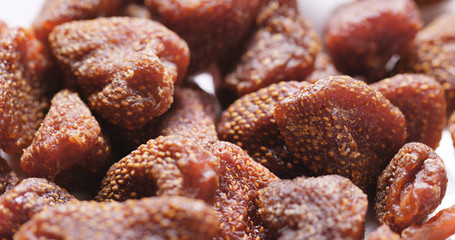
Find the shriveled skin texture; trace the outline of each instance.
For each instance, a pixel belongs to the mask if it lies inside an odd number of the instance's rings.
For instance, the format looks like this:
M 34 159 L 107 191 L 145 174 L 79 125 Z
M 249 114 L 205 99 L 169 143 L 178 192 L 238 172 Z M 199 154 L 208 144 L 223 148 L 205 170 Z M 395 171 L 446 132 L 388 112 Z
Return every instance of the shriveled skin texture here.
M 113 200 L 120 201 L 151 196 L 174 195 L 184 196 L 204 200 L 209 203 L 213 203 L 218 183 L 219 159 L 199 145 L 187 139 L 180 136 L 165 136 L 153 139 L 142 145 L 136 150 L 112 166 L 107 173 L 101 185 L 101 189 L 95 199 L 98 201 L 109 201 Z
M 306 168 L 302 165 L 300 161 L 294 163 L 294 157 L 285 144 L 284 138 L 281 135 L 273 115 L 273 108 L 276 103 L 298 91 L 302 88 L 311 84 L 305 82 L 287 81 L 274 84 L 243 96 L 230 105 L 221 115 L 217 128 L 221 140 L 232 142 L 241 147 L 256 161 L 259 162 L 281 178 L 292 178 L 296 176 L 300 176 L 304 173 Z
M 251 37 L 246 44 L 245 50 L 233 71 L 228 74 L 225 79 L 225 83 L 226 87 L 234 91 L 240 96 L 256 91 L 273 83 L 289 80 L 303 79 L 313 71 L 315 58 L 322 48 L 321 40 L 308 21 L 302 18 L 296 8 L 290 7 L 286 5 L 282 5 L 277 1 L 271 1 L 261 12 L 257 18 L 257 30 Z
M 120 10 L 119 8 L 128 0 L 46 0 L 41 8 L 40 12 L 32 23 L 32 28 L 34 32 L 41 41 L 46 42 L 49 34 L 55 26 L 75 20 L 91 19 L 103 15 L 109 15 L 116 14 Z
M 5 159 L 4 159 L 0 157 L 0 196 L 7 191 L 15 186 L 19 183 L 19 180 L 16 174 L 8 165 Z
M 406 118 L 407 134 L 407 142 L 420 142 L 426 144 L 434 149 L 438 146 L 441 139 L 443 129 L 446 123 L 446 111 L 447 105 L 443 88 L 435 79 L 429 76 L 420 74 L 399 74 L 390 78 L 382 80 L 369 86 L 382 93 L 394 106 L 399 108 Z
M 410 72 L 427 74 L 435 78 L 444 88 L 448 105 L 447 110 L 449 114 L 455 109 L 455 75 L 452 70 L 452 67 L 455 63 L 455 26 L 453 23 L 455 20 L 455 14 L 442 14 L 437 17 L 418 33 L 413 42 L 406 48 L 405 52 L 398 62 L 397 67 L 397 72 Z
M 180 37 L 157 22 L 147 19 L 123 17 L 116 17 L 112 18 L 98 18 L 94 20 L 75 21 L 63 24 L 54 28 L 49 37 L 52 50 L 58 62 L 69 78 L 72 78 L 78 87 L 82 96 L 86 98 L 91 109 L 97 112 L 104 118 L 114 124 L 126 129 L 140 128 L 153 118 L 165 112 L 172 102 L 174 83 L 184 78 L 189 61 L 189 53 L 188 46 Z
M 22 149 L 26 147 L 32 142 L 33 136 L 44 116 L 43 111 L 47 104 L 43 96 L 42 81 L 47 67 L 49 63 L 43 52 L 43 46 L 35 37 L 21 28 L 0 30 L 0 73 L 0 112 L 2 113 L 0 119 L 0 148 L 9 154 L 22 153 Z
M 382 224 L 375 230 L 369 234 L 367 239 L 370 240 L 401 240 L 401 239 L 400 235 L 391 230 L 386 224 Z
M 47 206 L 53 206 L 62 204 L 75 198 L 64 189 L 45 179 L 39 178 L 28 178 L 23 180 L 20 184 L 8 191 L 0 197 L 0 239 L 11 239 L 13 235 L 23 223 L 27 222 L 31 217 L 42 210 Z
M 25 149 L 21 159 L 21 169 L 29 176 L 46 178 L 52 181 L 58 179 L 60 174 L 69 175 L 74 171 L 85 171 L 89 173 L 94 173 L 101 169 L 106 168 L 111 158 L 111 148 L 108 141 L 102 132 L 99 124 L 83 101 L 79 98 L 78 94 L 67 90 L 62 90 L 54 96 L 51 102 L 51 107 L 37 132 L 31 145 Z M 74 179 L 75 183 L 81 179 Z M 59 184 L 66 185 L 57 181 Z
M 65 239 L 70 240 L 81 239 L 166 239 L 175 240 L 179 239 L 186 240 L 211 240 L 219 231 L 218 222 L 213 208 L 202 201 L 181 197 L 164 197 L 144 198 L 140 200 L 129 200 L 125 202 L 104 202 L 100 203 L 95 201 L 73 202 L 47 209 L 36 215 L 20 228 L 14 239 L 18 240 L 47 239 Z
M 366 191 L 368 184 L 376 184 L 377 178 L 395 154 L 405 142 L 406 136 L 406 124 L 404 115 L 395 107 L 380 93 L 374 90 L 364 83 L 347 76 L 336 76 L 320 80 L 313 85 L 302 90 L 282 100 L 275 105 L 274 117 L 285 140 L 286 144 L 294 154 L 295 158 L 303 162 L 310 170 L 319 175 L 338 174 L 347 177 L 355 184 Z
M 413 0 L 385 0 L 381 1 L 373 0 L 365 0 L 348 3 L 337 8 L 327 21 L 325 29 L 325 46 L 337 69 L 343 73 L 352 76 L 360 75 L 365 76 L 368 81 L 373 81 L 385 78 L 387 73 L 386 66 L 393 54 L 397 54 L 412 41 L 417 32 L 421 29 L 423 23 L 419 10 L 416 4 Z
M 218 138 L 215 126 L 216 120 L 216 104 L 215 99 L 201 90 L 194 90 L 190 88 L 180 88 L 182 89 L 177 89 L 174 95 L 174 101 L 169 111 L 167 112 L 158 119 L 158 134 L 165 136 L 172 135 L 178 135 L 187 138 L 205 148 L 208 149 L 218 140 Z
M 321 51 L 316 57 L 314 68 L 314 71 L 304 80 L 314 84 L 318 80 L 332 76 L 342 75 L 336 68 L 333 63 L 329 56 L 325 53 Z
M 258 190 L 264 188 L 271 182 L 278 180 L 278 178 L 266 168 L 252 159 L 239 147 L 231 143 L 219 141 L 212 146 L 212 153 L 220 159 L 219 187 L 216 191 L 215 203 L 214 207 L 217 212 L 221 230 L 219 235 L 214 239 L 266 239 L 266 231 L 263 226 L 263 222 L 258 215 L 256 202 L 258 197 Z
M 183 0 L 145 0 L 145 4 L 151 12 L 153 16 L 165 25 L 177 33 L 187 42 L 191 50 L 191 66 L 190 68 L 192 72 L 207 66 L 212 62 L 226 54 L 242 40 L 249 30 L 258 12 L 260 5 L 260 0 L 195 0 L 191 1 Z
M 407 228 L 402 231 L 401 235 L 403 240 L 409 240 L 432 239 L 447 239 L 451 236 L 455 234 L 455 205 L 448 208 L 444 209 L 440 211 L 426 222 L 421 225 L 414 225 Z
M 287 239 L 291 240 L 304 239 L 363 239 L 365 224 L 365 218 L 368 207 L 368 200 L 366 195 L 348 179 L 337 175 L 330 175 L 314 178 L 296 178 L 292 180 L 284 180 L 272 182 L 267 186 L 259 191 L 258 205 L 260 214 L 268 231 L 267 239 Z
M 379 224 L 385 223 L 394 231 L 399 233 L 404 229 L 413 225 L 420 225 L 436 208 L 441 202 L 445 194 L 447 185 L 447 173 L 442 159 L 429 147 L 421 143 L 406 143 L 400 150 L 385 169 L 378 180 L 375 204 L 376 219 Z

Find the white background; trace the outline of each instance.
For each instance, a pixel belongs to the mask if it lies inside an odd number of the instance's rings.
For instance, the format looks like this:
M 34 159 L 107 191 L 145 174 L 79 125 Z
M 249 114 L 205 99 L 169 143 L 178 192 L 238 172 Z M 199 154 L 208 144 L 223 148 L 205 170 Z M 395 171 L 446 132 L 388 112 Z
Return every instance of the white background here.
M 8 23 L 9 26 L 20 26 L 27 27 L 38 13 L 40 7 L 44 1 L 42 0 L 0 0 L 0 19 Z M 333 10 L 337 6 L 343 3 L 350 2 L 349 0 L 300 0 L 299 2 L 301 11 L 304 16 L 312 21 L 317 30 L 322 34 L 324 23 L 327 17 Z M 441 205 L 436 211 L 440 209 L 449 207 L 455 204 L 455 153 L 450 134 L 446 131 L 444 131 L 440 146 L 436 151 L 444 159 L 448 172 L 449 182 L 446 195 Z M 442 12 L 451 12 L 455 13 L 455 1 L 447 1 L 447 2 L 426 8 L 422 10 L 425 22 L 428 22 Z M 367 223 L 367 233 L 373 230 L 376 226 L 370 213 Z

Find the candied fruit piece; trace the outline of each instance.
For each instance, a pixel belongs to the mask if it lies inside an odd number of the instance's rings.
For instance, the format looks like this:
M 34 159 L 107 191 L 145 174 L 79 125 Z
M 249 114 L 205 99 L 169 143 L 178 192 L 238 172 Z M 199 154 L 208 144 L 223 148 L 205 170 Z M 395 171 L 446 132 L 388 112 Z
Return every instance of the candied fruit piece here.
M 19 183 L 19 180 L 17 176 L 14 172 L 8 165 L 5 159 L 4 159 L 0 157 L 0 196 L 7 191 L 15 186 Z
M 321 52 L 316 57 L 315 63 L 314 66 L 314 71 L 304 80 L 314 84 L 318 80 L 326 78 L 330 76 L 334 76 L 341 75 L 341 73 L 337 70 L 329 56 L 325 53 Z
M 225 83 L 227 87 L 233 90 L 240 96 L 256 91 L 273 83 L 289 80 L 303 79 L 312 72 L 315 58 L 322 48 L 322 44 L 320 38 L 309 23 L 298 12 L 296 8 L 281 4 L 277 1 L 271 1 L 261 12 L 257 18 L 258 29 L 256 31 L 246 44 L 246 49 L 232 72 L 227 75 L 225 79 Z
M 192 239 L 211 240 L 219 232 L 218 223 L 214 210 L 203 201 L 174 196 L 168 197 L 145 198 L 140 200 L 129 200 L 125 202 L 100 202 L 90 201 L 72 202 L 47 209 L 36 215 L 29 221 L 21 227 L 15 236 L 16 240 L 47 239 L 65 239 L 70 240 L 81 239 L 177 239 L 188 240 Z
M 153 16 L 165 25 L 177 33 L 187 42 L 191 51 L 191 72 L 207 66 L 213 61 L 228 53 L 230 49 L 239 44 L 250 28 L 259 9 L 260 5 L 260 0 L 228 0 L 230 1 L 220 0 L 202 1 L 172 0 L 168 1 L 158 0 L 145 0 L 145 4 L 151 12 Z
M 409 44 L 422 26 L 422 20 L 419 9 L 413 0 L 364 0 L 348 3 L 337 8 L 327 21 L 325 29 L 325 46 L 335 65 L 341 72 L 352 76 L 361 75 L 366 77 L 368 81 L 373 81 L 381 79 L 385 77 L 387 73 L 386 65 L 394 54 L 399 54 L 401 50 Z
M 278 127 L 273 116 L 273 108 L 276 103 L 286 97 L 291 95 L 306 86 L 311 84 L 305 82 L 287 81 L 274 84 L 243 96 L 230 105 L 221 115 L 217 128 L 221 140 L 232 142 L 243 148 L 252 158 L 266 167 L 274 173 L 283 178 L 291 178 L 296 176 L 300 176 L 305 172 L 305 168 L 298 161 L 295 165 L 293 155 L 289 151 L 285 144 L 285 142 L 279 131 Z
M 272 182 L 267 186 L 259 191 L 258 205 L 260 214 L 268 231 L 267 239 L 363 239 L 365 224 L 365 218 L 368 206 L 368 200 L 366 195 L 348 179 L 337 175 L 329 175 L 315 178 L 296 178 L 292 180 L 283 180 Z
M 35 177 L 42 177 L 66 186 L 68 184 L 57 181 L 63 175 L 71 174 L 74 171 L 78 171 L 90 173 L 94 173 L 101 169 L 106 168 L 111 157 L 111 150 L 110 145 L 102 132 L 99 124 L 83 101 L 79 98 L 78 94 L 67 90 L 62 90 L 54 96 L 51 102 L 51 106 L 40 127 L 36 133 L 32 144 L 26 149 L 21 157 L 21 168 L 27 175 Z M 73 182 L 82 181 L 79 179 L 74 179 Z
M 230 143 L 221 141 L 214 144 L 211 150 L 214 155 L 220 158 L 219 186 L 216 191 L 215 202 L 215 206 L 220 224 L 221 231 L 216 239 L 265 239 L 266 233 L 262 225 L 262 221 L 257 214 L 257 208 L 255 204 L 258 196 L 258 191 L 268 185 L 271 182 L 279 179 L 266 168 L 252 159 L 239 147 Z
M 455 60 L 455 49 L 453 45 L 455 41 L 455 26 L 453 23 L 455 20 L 455 14 L 444 14 L 438 16 L 417 34 L 413 43 L 406 48 L 405 53 L 400 59 L 397 65 L 397 71 L 402 72 L 410 72 L 427 74 L 435 78 L 443 87 L 445 91 L 447 102 L 447 109 L 450 114 L 455 108 L 455 75 L 452 70 L 453 63 Z
M 22 224 L 29 220 L 32 216 L 41 211 L 44 207 L 62 204 L 75 198 L 65 190 L 45 179 L 37 178 L 26 178 L 21 183 L 0 196 L 0 239 L 9 238 L 9 240 Z
M 218 172 L 219 162 L 218 158 L 202 147 L 188 139 L 178 136 L 161 136 L 156 139 L 152 139 L 112 166 L 107 173 L 101 185 L 101 189 L 96 197 L 97 201 L 107 201 L 112 200 L 123 201 L 128 199 L 152 196 L 171 195 L 177 195 L 200 199 L 204 200 L 210 203 L 214 202 L 215 193 L 218 183 Z
M 18 153 L 22 153 L 22 149 L 28 146 L 32 141 L 34 133 L 42 120 L 44 108 L 46 107 L 46 102 L 43 98 L 43 93 L 42 82 L 48 63 L 47 59 L 43 53 L 43 46 L 35 37 L 21 28 L 5 29 L 0 32 L 0 74 L 0 111 L 2 111 L 0 125 L 0 147 L 6 152 L 11 154 Z
M 380 93 L 374 90 L 364 83 L 347 76 L 335 76 L 320 80 L 314 84 L 282 100 L 275 105 L 274 117 L 285 140 L 286 144 L 294 154 L 295 159 L 302 161 L 310 170 L 319 175 L 338 174 L 349 178 L 358 186 L 366 191 L 369 184 L 376 184 L 377 177 L 404 143 L 406 136 L 406 124 L 404 115 L 395 107 Z
M 380 226 L 375 230 L 371 233 L 369 235 L 367 239 L 370 240 L 401 240 L 401 239 L 400 235 L 399 235 L 390 229 L 390 227 L 384 224 L 383 224 Z
M 452 139 L 454 147 L 455 147 L 455 110 L 450 116 L 448 122 L 448 129 Z
M 382 93 L 394 106 L 398 107 L 405 117 L 408 135 L 406 142 L 421 142 L 435 149 L 439 144 L 446 121 L 446 108 L 447 106 L 445 98 L 444 90 L 440 84 L 433 78 L 422 74 L 399 74 L 392 77 L 370 85 L 374 89 Z
M 180 37 L 157 22 L 147 19 L 123 17 L 116 17 L 112 18 L 100 18 L 93 20 L 74 21 L 60 25 L 54 28 L 49 37 L 50 44 L 57 61 L 79 88 L 82 96 L 87 99 L 89 106 L 110 122 L 123 128 L 139 128 L 155 117 L 165 112 L 172 102 L 174 83 L 184 78 L 189 61 L 189 51 L 187 45 Z
M 416 240 L 425 239 L 440 240 L 447 239 L 451 236 L 455 234 L 455 205 L 440 211 L 426 222 L 421 225 L 414 225 L 404 229 L 401 235 L 403 240 Z
M 421 224 L 427 218 L 428 214 L 432 213 L 441 202 L 445 194 L 447 185 L 447 173 L 442 159 L 429 147 L 421 143 L 406 143 L 400 150 L 391 161 L 378 179 L 375 206 L 376 219 L 379 224 L 385 223 L 394 231 L 399 233 L 408 226 Z

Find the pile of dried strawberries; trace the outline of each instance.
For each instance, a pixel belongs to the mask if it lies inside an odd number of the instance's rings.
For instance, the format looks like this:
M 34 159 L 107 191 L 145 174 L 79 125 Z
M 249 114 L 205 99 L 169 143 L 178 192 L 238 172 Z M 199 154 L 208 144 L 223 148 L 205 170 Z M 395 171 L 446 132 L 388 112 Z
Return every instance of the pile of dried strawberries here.
M 455 15 L 441 15 L 424 27 L 419 6 L 437 3 L 441 0 L 358 0 L 339 6 L 328 19 L 322 38 L 313 28 L 312 24 L 299 13 L 296 0 L 47 0 L 30 28 L 13 28 L 0 21 L 0 147 L 5 153 L 18 155 L 21 172 L 27 176 L 21 181 L 5 160 L 0 158 L 0 239 L 364 239 L 367 208 L 373 209 L 379 227 L 366 238 L 371 239 L 444 239 L 455 234 L 455 205 L 426 220 L 440 204 L 446 192 L 448 179 L 443 160 L 435 152 L 446 124 L 455 139 L 455 114 L 448 118 L 455 109 L 455 24 Z M 202 91 L 194 80 L 194 75 L 211 69 L 215 96 Z M 84 200 L 74 194 L 85 193 Z

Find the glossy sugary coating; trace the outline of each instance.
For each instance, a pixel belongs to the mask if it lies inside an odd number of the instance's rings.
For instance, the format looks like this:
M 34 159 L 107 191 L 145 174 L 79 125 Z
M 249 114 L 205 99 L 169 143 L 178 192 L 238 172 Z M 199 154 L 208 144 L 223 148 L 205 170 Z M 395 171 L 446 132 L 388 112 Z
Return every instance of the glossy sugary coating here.
M 421 225 L 414 225 L 404 229 L 401 235 L 403 240 L 410 240 L 431 239 L 436 240 L 443 239 L 447 239 L 451 236 L 455 234 L 455 205 L 450 207 L 442 210 L 438 212 L 435 216 L 431 217 L 428 221 Z
M 427 74 L 435 78 L 443 87 L 445 91 L 448 105 L 447 108 L 449 115 L 455 108 L 455 75 L 452 70 L 453 63 L 455 60 L 455 50 L 453 47 L 453 43 L 455 40 L 455 26 L 453 23 L 455 20 L 455 14 L 442 14 L 437 17 L 418 33 L 415 38 L 413 44 L 411 44 L 407 47 L 406 52 L 402 57 L 398 63 L 397 70 L 403 72 L 411 72 Z
M 434 78 L 420 74 L 399 74 L 390 78 L 382 80 L 370 86 L 384 95 L 394 106 L 398 107 L 405 116 L 408 135 L 406 142 L 421 142 L 435 149 L 439 144 L 446 121 L 446 111 L 447 105 L 443 88 Z
M 149 9 L 154 17 L 181 36 L 188 44 L 191 50 L 191 72 L 207 66 L 212 62 L 226 54 L 241 41 L 250 29 L 260 6 L 260 0 L 209 0 L 195 0 L 191 1 L 183 0 L 145 0 L 145 4 Z
M 175 240 L 179 239 L 186 240 L 211 240 L 218 233 L 218 223 L 215 213 L 211 207 L 202 201 L 175 196 L 173 197 L 146 198 L 139 200 L 129 200 L 125 202 L 104 202 L 100 203 L 95 201 L 73 202 L 47 209 L 36 215 L 19 230 L 14 239 L 18 240 L 47 239 L 65 239 L 70 240 L 81 239 L 164 239 Z
M 170 109 L 158 119 L 158 134 L 163 136 L 174 135 L 178 135 L 186 138 L 208 149 L 218 140 L 218 138 L 215 126 L 216 120 L 216 106 L 215 99 L 201 90 L 194 90 L 190 88 L 181 88 L 176 90 L 174 97 L 174 101 Z
M 4 194 L 0 196 L 0 238 L 10 239 L 22 224 L 29 220 L 32 216 L 40 211 L 47 206 L 53 206 L 61 204 L 75 198 L 64 189 L 45 179 L 37 178 L 28 178 Z
M 368 235 L 367 239 L 370 240 L 401 240 L 401 239 L 400 235 L 391 230 L 387 225 L 383 224 L 382 224 L 375 230 Z
M 316 56 L 316 58 L 314 66 L 314 70 L 308 77 L 304 80 L 314 84 L 318 80 L 332 76 L 342 75 L 336 68 L 333 63 L 329 56 L 326 53 L 322 52 Z
M 368 206 L 368 200 L 366 195 L 348 179 L 337 175 L 330 175 L 314 178 L 296 178 L 292 180 L 284 180 L 272 182 L 267 186 L 259 191 L 259 198 L 258 203 L 261 216 L 268 231 L 267 239 L 363 239 L 365 224 L 365 218 Z
M 95 199 L 99 201 L 112 200 L 122 201 L 126 200 L 151 196 L 176 195 L 205 200 L 210 203 L 213 202 L 218 184 L 218 175 L 219 159 L 199 145 L 183 137 L 170 135 L 149 140 L 147 143 L 140 146 L 133 152 L 118 162 L 111 166 L 104 179 L 101 185 L 101 189 Z
M 423 24 L 419 10 L 416 4 L 413 0 L 363 0 L 348 3 L 337 8 L 327 22 L 325 29 L 325 46 L 335 65 L 342 73 L 353 76 L 360 75 L 365 76 L 369 82 L 381 79 L 385 77 L 387 72 L 386 66 L 393 54 L 397 54 L 410 43 Z
M 111 148 L 108 141 L 102 132 L 99 124 L 83 101 L 79 98 L 78 94 L 67 90 L 62 90 L 53 97 L 50 109 L 37 132 L 31 145 L 25 149 L 21 159 L 21 168 L 28 176 L 41 177 L 54 181 L 63 175 L 69 175 L 77 171 L 84 171 L 89 173 L 93 173 L 108 166 L 108 163 L 111 157 Z M 81 179 L 74 179 L 75 183 Z
M 91 109 L 97 112 L 108 121 L 123 128 L 131 129 L 143 126 L 153 118 L 165 112 L 172 102 L 172 98 L 175 82 L 184 78 L 189 61 L 189 51 L 185 42 L 178 36 L 159 23 L 148 19 L 122 17 L 114 18 L 100 18 L 93 20 L 76 21 L 60 25 L 54 28 L 49 37 L 52 50 L 62 68 L 66 71 L 67 76 L 73 79 L 80 90 L 81 95 L 86 98 Z
M 306 86 L 311 84 L 305 82 L 287 81 L 274 84 L 243 96 L 230 105 L 221 115 L 217 128 L 221 140 L 232 142 L 241 147 L 254 159 L 282 178 L 290 178 L 302 175 L 305 169 L 301 163 L 294 164 L 294 158 L 292 154 L 285 145 L 285 142 L 279 131 L 278 127 L 273 116 L 273 108 L 276 103 L 286 97 L 291 95 Z
M 46 103 L 42 98 L 43 94 L 42 83 L 46 68 L 49 64 L 48 60 L 43 53 L 43 45 L 32 35 L 22 28 L 6 29 L 0 30 L 0 73 L 0 110 L 1 114 L 0 121 L 0 148 L 8 153 L 22 153 L 22 149 L 28 146 L 32 141 L 33 135 L 43 118 L 43 113 Z
M 380 93 L 375 91 L 363 82 L 347 76 L 336 76 L 321 80 L 310 86 L 282 100 L 275 105 L 274 117 L 285 140 L 286 144 L 294 153 L 294 157 L 304 163 L 312 171 L 319 175 L 338 174 L 349 178 L 358 186 L 365 191 L 369 184 L 375 184 L 378 177 L 390 160 L 405 142 L 406 134 L 405 116 Z
M 267 6 L 263 8 L 257 19 L 258 28 L 246 44 L 245 50 L 239 61 L 236 65 L 233 71 L 226 76 L 225 81 L 226 86 L 234 91 L 240 96 L 256 91 L 273 83 L 284 81 L 303 79 L 313 71 L 313 67 L 316 56 L 322 49 L 322 44 L 320 38 L 314 30 L 309 22 L 300 16 L 296 8 L 290 7 L 277 1 L 271 1 Z
M 257 214 L 257 208 L 255 204 L 257 200 L 259 190 L 265 187 L 271 182 L 278 180 L 278 178 L 266 168 L 252 159 L 239 147 L 231 143 L 219 141 L 212 146 L 212 152 L 221 159 L 219 178 L 219 186 L 216 192 L 215 208 L 220 224 L 221 231 L 216 239 L 265 239 L 266 233 L 262 221 Z
M 385 223 L 393 230 L 399 233 L 407 227 L 421 224 L 436 208 L 441 202 L 445 194 L 447 185 L 447 173 L 442 159 L 429 147 L 421 143 L 406 143 L 400 150 L 385 169 L 378 180 L 375 204 L 376 221 L 381 224 Z
M 8 165 L 5 159 L 4 159 L 0 157 L 0 196 L 7 191 L 12 188 L 19 183 L 19 180 L 16 174 Z

